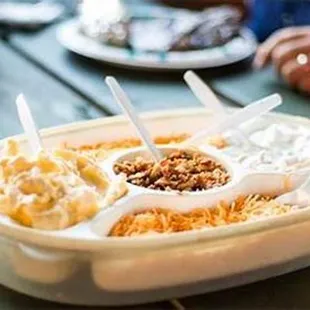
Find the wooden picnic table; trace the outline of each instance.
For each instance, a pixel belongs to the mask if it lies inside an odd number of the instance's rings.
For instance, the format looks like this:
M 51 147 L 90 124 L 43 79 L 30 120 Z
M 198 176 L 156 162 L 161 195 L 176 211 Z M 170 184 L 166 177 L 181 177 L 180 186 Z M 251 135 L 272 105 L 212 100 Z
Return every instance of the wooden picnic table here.
M 23 92 L 27 98 L 40 128 L 63 124 L 79 120 L 103 117 L 120 113 L 103 81 L 104 76 L 113 75 L 118 78 L 130 96 L 139 111 L 166 109 L 194 106 L 199 104 L 182 80 L 183 72 L 169 73 L 156 73 L 117 68 L 105 64 L 101 64 L 73 54 L 65 50 L 56 40 L 56 24 L 34 32 L 8 31 L 0 30 L 0 53 L 0 138 L 22 132 L 17 116 L 15 106 L 15 98 L 18 93 Z M 308 292 L 310 284 L 310 268 L 254 284 L 209 294 L 181 299 L 180 303 L 187 309 L 286 309 L 310 309 L 310 296 Z M 238 73 L 241 80 L 247 75 L 251 79 L 255 73 L 249 71 L 248 60 L 237 65 L 215 70 L 204 70 L 199 72 L 205 80 L 209 81 L 225 104 L 229 105 L 244 104 L 255 98 L 247 97 L 242 98 L 231 94 L 230 82 L 237 88 L 236 81 L 228 77 Z M 0 309 L 6 310 L 29 309 L 87 309 L 83 307 L 65 306 L 39 300 L 16 293 L 4 287 L 0 287 Z M 281 111 L 310 116 L 309 106 L 303 103 L 305 99 L 278 85 L 276 89 L 291 97 L 294 102 L 286 103 Z M 173 309 L 173 305 L 169 301 L 160 303 L 126 308 L 127 309 Z M 270 77 L 268 71 L 262 74 Z

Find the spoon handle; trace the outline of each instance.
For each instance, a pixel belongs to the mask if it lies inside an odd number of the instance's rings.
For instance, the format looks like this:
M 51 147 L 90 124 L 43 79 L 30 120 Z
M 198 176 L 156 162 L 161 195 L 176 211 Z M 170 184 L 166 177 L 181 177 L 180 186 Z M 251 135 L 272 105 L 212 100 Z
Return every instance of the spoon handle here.
M 214 93 L 209 87 L 208 85 L 203 82 L 199 76 L 189 69 L 184 75 L 183 77 L 189 87 L 194 94 L 201 103 L 208 109 L 210 109 L 214 111 L 216 116 L 219 118 L 223 118 L 227 116 L 228 114 L 226 110 L 218 98 Z
M 22 125 L 28 139 L 32 152 L 35 154 L 43 149 L 43 147 L 41 139 L 35 123 L 32 116 L 31 112 L 23 94 L 19 94 L 16 100 L 17 109 L 20 121 Z
M 274 94 L 259 100 L 247 106 L 221 121 L 217 124 L 211 128 L 207 129 L 188 139 L 188 143 L 193 143 L 200 140 L 200 139 L 208 136 L 213 135 L 219 134 L 228 129 L 237 127 L 244 122 L 260 116 L 268 112 L 278 106 L 282 103 L 282 97 L 278 94 Z
M 128 97 L 115 78 L 108 76 L 105 80 L 111 91 L 115 99 L 119 104 L 123 110 L 127 115 L 136 129 L 139 135 L 144 143 L 151 153 L 155 162 L 159 162 L 163 157 L 161 153 L 156 147 L 147 131 L 135 110 Z

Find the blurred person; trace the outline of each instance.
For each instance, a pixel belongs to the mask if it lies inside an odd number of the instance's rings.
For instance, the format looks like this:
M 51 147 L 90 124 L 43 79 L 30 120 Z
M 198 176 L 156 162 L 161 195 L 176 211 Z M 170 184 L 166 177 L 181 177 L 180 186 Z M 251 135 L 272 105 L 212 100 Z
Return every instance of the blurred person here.
M 263 42 L 258 49 L 253 63 L 255 68 L 261 68 L 271 62 L 278 72 L 291 87 L 296 88 L 310 95 L 310 0 L 227 0 L 223 1 L 219 0 L 161 0 L 166 2 L 182 5 L 188 8 L 195 8 L 199 3 L 201 7 L 212 5 L 228 4 L 236 6 L 242 11 L 246 11 L 247 26 L 254 32 L 259 42 Z
M 290 86 L 298 89 L 310 95 L 310 26 L 297 26 L 295 27 L 288 27 L 277 31 L 273 34 L 258 48 L 254 61 L 254 67 L 261 68 L 270 62 L 271 62 L 282 77 Z
M 248 26 L 254 31 L 259 41 L 265 41 L 258 48 L 254 61 L 254 67 L 261 68 L 271 62 L 277 71 L 282 77 L 291 87 L 296 88 L 310 95 L 310 0 L 254 0 L 250 1 Z

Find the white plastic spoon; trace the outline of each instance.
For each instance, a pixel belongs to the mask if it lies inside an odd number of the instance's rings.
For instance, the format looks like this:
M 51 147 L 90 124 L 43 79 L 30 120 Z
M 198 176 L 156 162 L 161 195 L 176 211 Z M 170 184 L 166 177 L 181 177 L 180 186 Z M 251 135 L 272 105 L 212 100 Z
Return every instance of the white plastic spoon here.
M 19 117 L 21 123 L 28 139 L 29 144 L 33 153 L 33 154 L 37 154 L 39 152 L 43 149 L 43 145 L 40 136 L 28 105 L 23 94 L 19 94 L 16 99 L 16 104 Z
M 203 138 L 213 135 L 216 135 L 221 133 L 228 129 L 232 129 L 237 127 L 242 123 L 251 119 L 262 115 L 268 112 L 278 106 L 282 103 L 282 97 L 278 94 L 274 94 L 259 100 L 251 104 L 232 114 L 220 121 L 211 128 L 201 131 L 185 141 L 190 144 L 195 144 L 195 142 L 199 141 Z
M 211 110 L 215 112 L 215 115 L 217 119 L 222 119 L 228 116 L 229 115 L 224 107 L 218 98 L 215 94 L 207 84 L 203 82 L 201 78 L 191 70 L 187 70 L 189 71 L 186 71 L 183 77 L 189 87 L 194 94 L 201 103 L 207 108 L 211 108 Z
M 189 70 L 185 72 L 183 77 L 189 87 L 194 94 L 201 103 L 208 109 L 210 109 L 215 112 L 214 115 L 217 121 L 220 121 L 226 118 L 230 115 L 227 111 L 224 106 L 216 95 L 212 90 L 195 72 Z M 239 129 L 235 127 L 234 132 L 243 140 L 246 145 L 260 149 L 265 149 L 250 141 L 246 135 Z
M 155 162 L 159 162 L 164 157 L 161 153 L 156 147 L 151 138 L 149 133 L 144 126 L 142 122 L 131 103 L 129 98 L 114 77 L 108 76 L 105 80 L 111 91 L 115 99 L 129 118 L 132 123 L 136 129 L 143 142 L 150 152 Z
M 276 201 L 280 203 L 280 204 L 297 205 L 302 207 L 309 206 L 310 206 L 310 177 L 308 177 L 308 178 L 300 187 L 295 190 L 288 193 L 286 193 L 276 198 Z

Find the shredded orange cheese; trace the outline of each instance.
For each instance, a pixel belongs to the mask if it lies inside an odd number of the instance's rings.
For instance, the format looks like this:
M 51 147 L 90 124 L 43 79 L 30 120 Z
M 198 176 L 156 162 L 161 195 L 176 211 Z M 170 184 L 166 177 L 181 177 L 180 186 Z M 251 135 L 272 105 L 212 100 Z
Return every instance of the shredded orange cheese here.
M 126 215 L 116 223 L 110 232 L 109 236 L 134 236 L 152 233 L 170 233 L 186 231 L 208 227 L 213 227 L 232 224 L 256 219 L 262 217 L 274 216 L 284 214 L 291 210 L 292 206 L 286 205 L 281 205 L 269 196 L 257 195 L 250 195 L 245 197 L 241 196 L 230 204 L 220 201 L 216 207 L 212 208 L 199 208 L 186 213 L 183 213 L 167 209 L 159 208 L 155 208 L 133 214 Z
M 110 141 L 106 141 L 95 144 L 89 145 L 83 145 L 78 147 L 74 147 L 64 144 L 65 148 L 84 153 L 86 153 L 96 158 L 104 159 L 113 153 L 122 149 L 137 147 L 142 144 L 141 140 L 136 138 L 125 138 L 127 139 L 122 139 Z M 189 135 L 184 133 L 184 134 L 165 136 L 161 136 L 155 137 L 154 142 L 157 144 L 165 144 L 180 143 L 187 139 Z
M 90 145 L 83 145 L 79 147 L 76 148 L 67 146 L 69 148 L 76 150 L 85 150 L 85 151 L 89 150 L 104 149 L 109 150 L 126 148 L 130 148 L 140 146 L 142 143 L 140 139 L 134 138 L 125 138 L 127 139 L 122 139 L 110 141 L 101 142 L 96 144 Z M 181 134 L 179 135 L 163 136 L 159 136 L 154 139 L 155 144 L 161 144 L 180 143 L 182 142 L 190 136 L 187 134 Z
M 93 156 L 96 158 L 104 159 L 110 155 L 114 152 L 123 149 L 137 147 L 142 144 L 141 140 L 136 138 L 126 138 L 122 139 L 110 141 L 106 141 L 90 145 L 84 145 L 77 147 L 72 147 L 65 143 L 64 146 L 65 148 L 81 152 L 85 152 L 89 155 Z M 191 136 L 185 133 L 181 133 L 183 134 L 164 136 L 158 136 L 154 138 L 154 142 L 159 145 L 166 144 L 177 144 L 182 142 Z M 215 147 L 219 149 L 223 149 L 229 145 L 225 138 L 221 136 L 216 136 L 210 137 L 206 140 L 206 143 Z
M 125 138 L 127 139 L 122 139 L 110 141 L 106 141 L 98 143 L 92 144 L 88 144 L 77 147 L 72 147 L 65 143 L 64 146 L 66 148 L 74 151 L 85 152 L 89 155 L 99 158 L 103 159 L 109 156 L 114 152 L 124 149 L 136 147 L 142 144 L 141 140 L 136 138 Z M 181 133 L 183 134 L 164 136 L 159 136 L 154 138 L 154 142 L 157 144 L 176 144 L 180 143 L 184 141 L 190 137 L 190 135 L 185 133 Z M 229 145 L 225 138 L 221 136 L 216 136 L 210 137 L 206 140 L 206 143 L 215 147 L 219 149 L 223 149 Z
M 217 148 L 218 149 L 222 149 L 228 147 L 229 145 L 228 141 L 222 136 L 218 135 L 216 136 L 214 136 L 207 138 L 206 143 L 207 141 L 207 144 L 211 145 Z

